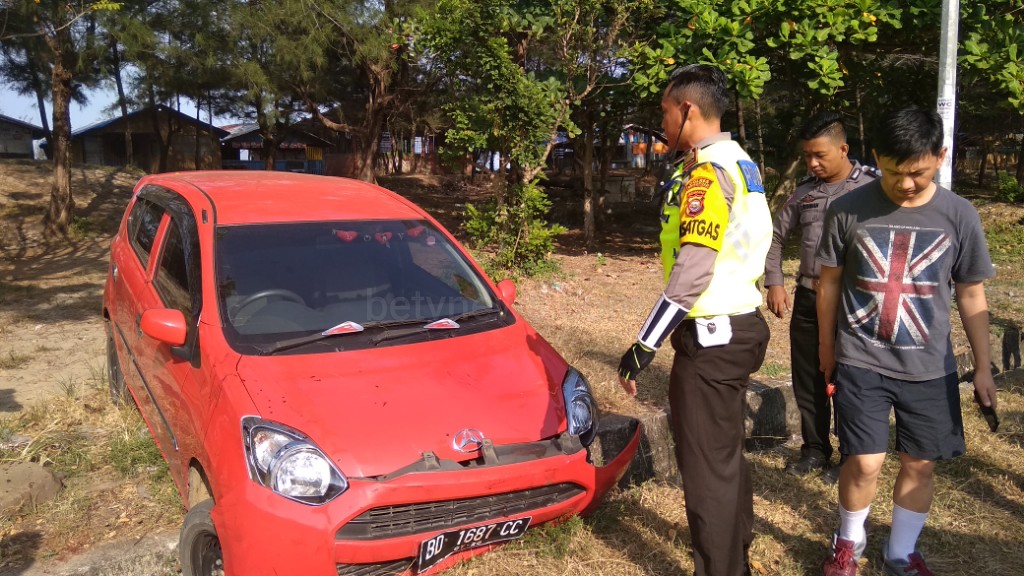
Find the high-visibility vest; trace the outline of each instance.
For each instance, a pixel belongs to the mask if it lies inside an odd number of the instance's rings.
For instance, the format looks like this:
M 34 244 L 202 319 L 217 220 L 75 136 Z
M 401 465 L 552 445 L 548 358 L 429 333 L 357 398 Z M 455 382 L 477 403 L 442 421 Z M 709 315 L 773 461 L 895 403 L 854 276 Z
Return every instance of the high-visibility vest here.
M 695 242 L 718 250 L 710 283 L 695 303 L 688 316 L 693 318 L 751 312 L 762 304 L 762 296 L 756 282 L 764 274 L 764 264 L 772 239 L 772 220 L 758 169 L 738 144 L 730 140 L 721 140 L 697 150 L 689 163 L 684 163 L 675 173 L 662 211 L 661 254 L 665 279 L 667 283 L 682 242 Z M 721 168 L 729 175 L 734 191 L 731 209 L 726 206 L 713 167 Z

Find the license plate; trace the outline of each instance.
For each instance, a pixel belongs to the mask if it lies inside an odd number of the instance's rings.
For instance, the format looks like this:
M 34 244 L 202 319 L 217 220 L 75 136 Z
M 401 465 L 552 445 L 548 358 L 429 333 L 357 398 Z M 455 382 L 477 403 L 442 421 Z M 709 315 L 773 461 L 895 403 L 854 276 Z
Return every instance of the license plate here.
M 420 543 L 416 572 L 419 573 L 433 566 L 454 553 L 481 546 L 516 539 L 522 536 L 528 527 L 532 517 L 524 517 L 516 519 L 509 520 L 442 533 Z

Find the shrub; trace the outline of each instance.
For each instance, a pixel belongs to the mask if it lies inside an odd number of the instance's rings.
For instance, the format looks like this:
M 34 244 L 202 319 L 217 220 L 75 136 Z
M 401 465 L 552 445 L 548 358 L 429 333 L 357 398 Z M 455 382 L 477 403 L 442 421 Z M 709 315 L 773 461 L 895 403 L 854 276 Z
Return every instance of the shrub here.
M 1024 185 L 1017 181 L 1013 175 L 1006 171 L 997 171 L 997 195 L 999 199 L 1009 202 L 1019 202 L 1024 201 Z
M 543 218 L 552 205 L 541 187 L 535 182 L 509 185 L 504 205 L 499 206 L 496 200 L 489 201 L 478 208 L 467 204 L 468 219 L 464 227 L 477 247 L 491 247 L 496 251 L 485 264 L 488 273 L 496 278 L 501 272 L 529 276 L 551 271 L 554 266 L 549 260 L 554 244 L 555 237 L 567 229 L 559 225 L 547 223 Z

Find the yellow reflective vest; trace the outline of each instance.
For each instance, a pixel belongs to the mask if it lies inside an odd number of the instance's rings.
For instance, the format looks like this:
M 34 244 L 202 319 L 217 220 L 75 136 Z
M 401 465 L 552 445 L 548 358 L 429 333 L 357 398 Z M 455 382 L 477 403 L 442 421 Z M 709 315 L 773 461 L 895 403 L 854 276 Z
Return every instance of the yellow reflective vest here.
M 701 148 L 675 172 L 662 212 L 661 253 L 666 284 L 674 265 L 681 245 L 687 243 L 699 244 L 718 251 L 711 280 L 688 314 L 689 318 L 739 314 L 753 311 L 762 304 L 762 296 L 756 282 L 764 274 L 764 264 L 772 239 L 772 221 L 758 169 L 738 144 L 730 140 L 720 140 Z M 729 175 L 734 192 L 731 208 L 726 202 L 715 167 L 720 168 Z

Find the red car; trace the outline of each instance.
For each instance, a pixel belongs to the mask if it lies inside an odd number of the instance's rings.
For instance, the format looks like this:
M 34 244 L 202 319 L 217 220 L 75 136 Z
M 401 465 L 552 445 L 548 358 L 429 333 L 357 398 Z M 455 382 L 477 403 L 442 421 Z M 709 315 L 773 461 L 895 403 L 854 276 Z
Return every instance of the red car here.
M 271 172 L 229 172 L 154 174 L 139 181 L 113 243 L 103 311 L 107 322 L 109 380 L 114 401 L 135 401 L 162 452 L 188 511 L 179 537 L 183 575 L 394 575 L 434 573 L 498 543 L 518 538 L 530 527 L 592 509 L 624 472 L 639 442 L 639 426 L 634 423 L 629 443 L 617 454 L 603 454 L 603 466 L 592 459 L 598 412 L 587 381 L 512 309 L 516 289 L 510 280 L 494 285 L 447 231 L 416 205 L 380 187 L 346 179 Z

